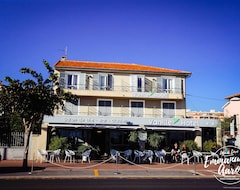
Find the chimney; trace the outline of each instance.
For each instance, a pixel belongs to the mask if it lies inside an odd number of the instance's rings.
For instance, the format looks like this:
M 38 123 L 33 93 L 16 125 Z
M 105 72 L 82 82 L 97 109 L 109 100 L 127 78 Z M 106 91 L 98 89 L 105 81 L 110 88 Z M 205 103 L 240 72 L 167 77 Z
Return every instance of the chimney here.
M 66 61 L 66 56 L 62 56 L 61 59 L 61 61 Z

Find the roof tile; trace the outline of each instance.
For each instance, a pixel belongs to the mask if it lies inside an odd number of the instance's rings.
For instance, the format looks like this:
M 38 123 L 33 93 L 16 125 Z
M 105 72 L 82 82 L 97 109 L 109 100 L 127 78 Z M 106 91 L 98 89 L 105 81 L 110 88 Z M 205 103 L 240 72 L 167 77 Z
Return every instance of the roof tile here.
M 77 68 L 96 69 L 108 69 L 112 70 L 131 71 L 144 71 L 149 72 L 147 71 L 154 72 L 175 73 L 180 73 L 190 75 L 191 73 L 189 72 L 178 70 L 169 69 L 143 65 L 137 64 L 124 63 L 104 62 L 98 62 L 84 61 L 80 61 L 66 60 L 64 61 L 59 61 L 55 64 L 55 68 L 63 67 L 72 68 Z

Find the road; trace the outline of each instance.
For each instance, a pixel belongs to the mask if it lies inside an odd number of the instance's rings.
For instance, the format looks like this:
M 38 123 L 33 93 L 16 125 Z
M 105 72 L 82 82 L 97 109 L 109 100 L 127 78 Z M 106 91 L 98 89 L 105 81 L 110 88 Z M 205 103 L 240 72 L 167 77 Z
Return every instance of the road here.
M 157 190 L 161 189 L 168 190 L 206 190 L 206 189 L 210 190 L 233 189 L 240 189 L 240 184 L 233 186 L 227 186 L 222 184 L 213 178 L 180 179 L 125 179 L 121 178 L 87 179 L 53 179 L 55 178 L 47 179 L 0 179 L 0 190 L 23 190 L 41 190 L 45 189 L 50 190 L 103 190 Z

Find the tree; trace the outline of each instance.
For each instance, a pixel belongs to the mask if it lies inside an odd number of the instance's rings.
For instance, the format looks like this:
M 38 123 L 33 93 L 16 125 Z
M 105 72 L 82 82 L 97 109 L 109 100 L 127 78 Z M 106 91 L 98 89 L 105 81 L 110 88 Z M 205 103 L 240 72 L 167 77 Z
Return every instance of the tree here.
M 34 124 L 38 123 L 42 123 L 44 115 L 53 115 L 55 109 L 57 109 L 64 104 L 63 100 L 72 101 L 76 101 L 77 97 L 68 92 L 64 92 L 59 83 L 59 78 L 47 61 L 44 60 L 43 63 L 48 72 L 49 75 L 47 79 L 44 79 L 41 73 L 38 73 L 30 68 L 21 68 L 21 73 L 30 75 L 32 79 L 28 79 L 21 82 L 20 80 L 13 79 L 9 77 L 6 77 L 5 80 L 9 85 L 2 85 L 0 92 L 0 106 L 4 113 L 5 114 L 15 114 L 19 115 L 22 119 L 25 129 L 26 139 L 24 149 L 23 167 L 27 168 L 28 157 L 30 138 L 31 133 L 33 129 Z

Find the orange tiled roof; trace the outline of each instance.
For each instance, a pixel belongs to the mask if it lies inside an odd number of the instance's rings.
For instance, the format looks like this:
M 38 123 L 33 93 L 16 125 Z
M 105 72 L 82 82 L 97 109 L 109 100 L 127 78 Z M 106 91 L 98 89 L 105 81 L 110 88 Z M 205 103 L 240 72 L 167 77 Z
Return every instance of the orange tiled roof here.
M 225 97 L 225 99 L 230 99 L 234 97 L 240 97 L 240 93 L 238 93 Z
M 73 68 L 78 69 L 76 68 L 95 69 L 107 69 L 112 70 L 131 71 L 139 71 L 154 72 L 173 73 L 180 73 L 188 76 L 192 73 L 189 72 L 178 70 L 169 69 L 143 65 L 137 64 L 122 63 L 104 62 L 100 62 L 82 61 L 65 60 L 63 61 L 59 61 L 55 64 L 55 68 L 65 67 L 66 68 Z

